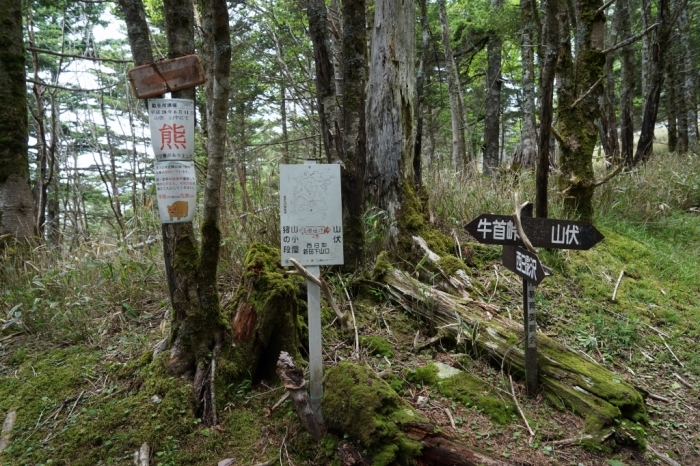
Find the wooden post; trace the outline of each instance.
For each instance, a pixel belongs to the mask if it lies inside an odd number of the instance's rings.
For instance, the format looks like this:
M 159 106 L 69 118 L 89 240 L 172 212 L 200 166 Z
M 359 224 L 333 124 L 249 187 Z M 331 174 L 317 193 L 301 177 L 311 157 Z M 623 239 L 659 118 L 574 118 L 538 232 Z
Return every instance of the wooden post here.
M 526 375 L 526 383 L 527 393 L 529 397 L 535 397 L 537 392 L 538 384 L 537 350 L 536 339 L 536 323 L 535 294 L 536 286 L 532 285 L 529 281 L 523 278 L 522 281 L 524 337 L 525 336 L 524 348 Z M 532 217 L 533 207 L 533 203 L 528 203 L 521 210 L 521 217 Z
M 323 364 L 321 328 L 320 297 L 320 287 L 315 283 L 307 279 L 308 317 L 309 341 L 310 392 L 310 402 L 311 408 L 319 424 L 324 424 L 323 420 L 320 405 L 323 395 Z M 306 266 L 307 270 L 316 277 L 320 277 L 320 266 Z

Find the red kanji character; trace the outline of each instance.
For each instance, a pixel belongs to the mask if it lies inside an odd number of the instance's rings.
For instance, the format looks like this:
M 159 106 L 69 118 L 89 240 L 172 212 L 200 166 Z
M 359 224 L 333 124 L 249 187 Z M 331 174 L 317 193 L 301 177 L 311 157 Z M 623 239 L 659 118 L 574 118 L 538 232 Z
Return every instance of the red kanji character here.
M 159 130 L 161 134 L 161 144 L 160 151 L 167 145 L 168 149 L 172 149 L 171 144 L 174 144 L 176 148 L 186 149 L 186 137 L 184 125 L 173 124 L 173 125 L 164 124 Z

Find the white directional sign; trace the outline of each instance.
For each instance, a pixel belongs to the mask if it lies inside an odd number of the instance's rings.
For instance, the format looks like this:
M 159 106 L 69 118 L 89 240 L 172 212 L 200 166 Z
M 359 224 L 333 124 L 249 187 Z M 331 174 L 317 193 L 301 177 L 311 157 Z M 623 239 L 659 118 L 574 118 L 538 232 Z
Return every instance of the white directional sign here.
M 305 163 L 293 165 L 280 165 L 280 209 L 282 265 L 287 266 L 292 265 L 288 258 L 293 258 L 303 265 L 330 265 L 343 264 L 343 244 L 340 164 L 321 164 Z
M 193 161 L 170 161 L 168 162 L 155 162 L 155 179 L 157 198 L 160 217 L 162 223 L 175 223 L 192 222 L 196 206 L 196 176 Z
M 194 149 L 194 124 L 195 116 L 194 101 L 187 99 L 149 99 L 148 104 L 150 129 L 152 145 L 156 160 L 160 161 L 173 160 L 192 160 Z

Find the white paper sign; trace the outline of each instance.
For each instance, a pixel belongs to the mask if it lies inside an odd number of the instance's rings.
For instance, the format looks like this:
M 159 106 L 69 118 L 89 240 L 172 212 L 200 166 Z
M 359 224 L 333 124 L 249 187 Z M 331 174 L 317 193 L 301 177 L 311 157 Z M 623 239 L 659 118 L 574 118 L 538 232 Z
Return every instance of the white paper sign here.
M 173 160 L 191 160 L 194 152 L 194 124 L 195 116 L 194 101 L 187 99 L 148 99 L 149 120 L 152 145 L 156 160 L 160 161 Z
M 167 162 L 155 162 L 155 179 L 159 212 L 162 223 L 175 223 L 192 222 L 196 206 L 196 179 L 194 161 L 169 161 Z
M 282 266 L 292 265 L 288 258 L 293 258 L 303 265 L 330 265 L 343 264 L 343 241 L 340 165 L 336 164 L 314 164 L 307 163 L 294 165 L 280 165 L 280 205 Z

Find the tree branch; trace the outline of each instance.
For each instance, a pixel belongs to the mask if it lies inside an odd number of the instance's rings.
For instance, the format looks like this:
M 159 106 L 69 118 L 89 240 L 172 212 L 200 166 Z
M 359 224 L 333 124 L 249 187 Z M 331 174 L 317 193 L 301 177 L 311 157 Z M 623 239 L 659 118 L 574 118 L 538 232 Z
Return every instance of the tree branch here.
M 620 173 L 624 166 L 624 164 L 620 164 L 615 170 L 600 181 L 596 182 L 593 184 L 593 188 L 598 187 L 602 185 L 611 179 L 615 176 Z
M 112 88 L 116 86 L 116 84 L 110 85 L 105 87 L 92 89 L 72 88 L 51 84 L 46 83 L 38 81 L 31 79 L 26 79 L 26 82 L 38 85 L 44 87 L 54 88 L 56 89 L 77 92 L 97 92 L 105 90 Z
M 72 58 L 81 59 L 99 62 L 103 62 L 122 63 L 129 64 L 133 63 L 133 60 L 126 60 L 106 58 L 93 57 L 80 55 L 60 53 L 45 49 L 36 48 L 31 46 L 26 48 L 26 50 L 39 53 L 61 57 L 68 58 Z
M 574 108 L 592 92 L 595 88 L 599 86 L 603 79 L 603 76 L 601 76 L 596 83 L 593 84 L 589 90 L 582 95 L 573 103 L 571 107 L 572 109 Z
M 289 259 L 297 270 L 288 272 L 288 273 L 300 275 L 319 286 L 330 306 L 334 311 L 339 320 L 342 330 L 349 330 L 348 317 L 347 313 L 341 312 L 336 303 L 325 281 L 321 277 L 316 277 L 297 261 L 293 258 Z
M 655 23 L 642 32 L 631 37 L 609 48 L 602 51 L 603 54 L 606 54 L 622 48 L 635 42 L 641 38 L 660 25 L 660 23 Z
M 607 2 L 596 11 L 595 15 L 596 15 L 602 12 L 617 0 L 610 0 Z

